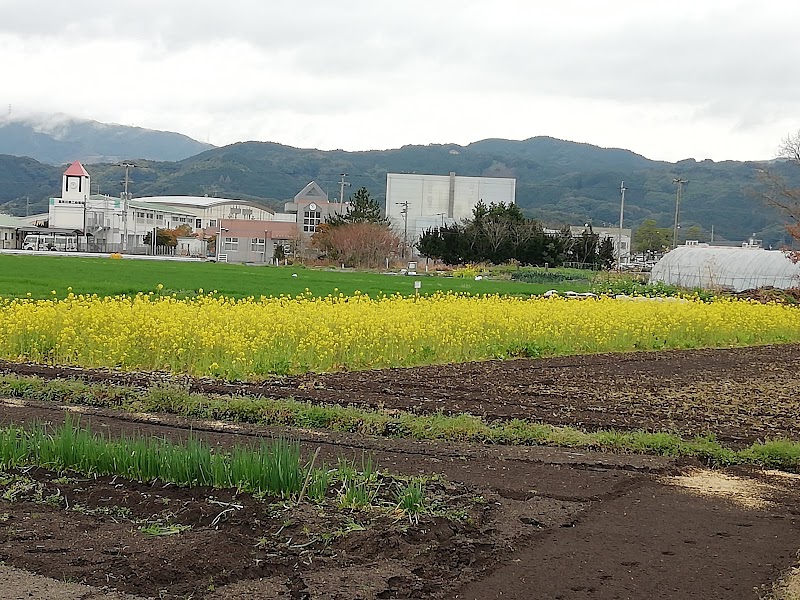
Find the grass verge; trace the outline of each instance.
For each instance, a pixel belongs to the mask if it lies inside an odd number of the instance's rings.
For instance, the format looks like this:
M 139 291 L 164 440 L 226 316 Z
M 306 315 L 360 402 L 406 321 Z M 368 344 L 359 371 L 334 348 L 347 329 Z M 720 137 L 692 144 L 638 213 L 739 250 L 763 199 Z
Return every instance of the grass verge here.
M 685 439 L 674 433 L 658 432 L 605 430 L 586 432 L 572 427 L 556 426 L 518 419 L 489 422 L 468 414 L 450 416 L 442 414 L 421 415 L 405 412 L 375 410 L 246 396 L 207 396 L 189 392 L 182 388 L 158 385 L 145 390 L 115 385 L 86 383 L 78 380 L 45 380 L 38 378 L 4 374 L 0 379 L 0 396 L 73 405 L 85 405 L 126 411 L 164 413 L 195 418 L 273 426 L 288 426 L 396 438 L 513 445 L 542 445 L 677 457 L 682 456 L 695 457 L 712 466 L 751 464 L 794 472 L 800 471 L 800 442 L 780 439 L 757 442 L 744 449 L 726 448 L 712 436 Z
M 471 278 L 433 277 L 421 272 L 417 277 L 390 276 L 369 272 L 306 268 L 301 265 L 282 267 L 256 267 L 237 264 L 127 260 L 111 260 L 102 257 L 92 258 L 15 255 L 0 255 L 0 288 L 6 298 L 33 298 L 38 299 L 65 298 L 71 290 L 76 294 L 96 294 L 103 297 L 159 290 L 166 295 L 175 294 L 179 297 L 194 297 L 200 287 L 230 298 L 245 298 L 265 294 L 297 296 L 309 290 L 314 297 L 340 294 L 353 295 L 356 291 L 373 297 L 398 293 L 408 296 L 415 295 L 414 279 L 422 281 L 421 294 L 450 291 L 479 295 L 486 294 L 521 295 L 541 294 L 551 287 L 581 291 L 588 288 L 588 283 L 579 288 L 564 282 L 541 284 L 486 278 L 477 281 Z

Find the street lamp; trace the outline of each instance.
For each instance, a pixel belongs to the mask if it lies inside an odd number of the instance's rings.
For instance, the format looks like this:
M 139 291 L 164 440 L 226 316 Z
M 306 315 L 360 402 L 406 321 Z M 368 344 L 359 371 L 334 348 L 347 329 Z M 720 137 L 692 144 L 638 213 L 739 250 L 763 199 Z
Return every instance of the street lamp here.
M 441 216 L 442 227 L 444 227 L 445 221 L 445 215 L 448 213 L 436 213 L 436 216 Z

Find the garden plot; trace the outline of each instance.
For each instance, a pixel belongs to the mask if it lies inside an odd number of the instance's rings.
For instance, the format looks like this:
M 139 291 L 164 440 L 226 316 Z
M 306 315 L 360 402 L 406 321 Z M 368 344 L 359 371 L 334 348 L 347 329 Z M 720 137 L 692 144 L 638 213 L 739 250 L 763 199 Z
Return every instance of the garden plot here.
M 407 478 L 422 476 L 438 510 L 419 514 L 417 521 L 388 511 L 368 512 L 264 500 L 236 490 L 146 484 L 113 477 L 90 478 L 41 470 L 6 472 L 5 477 L 28 477 L 27 494 L 0 501 L 0 557 L 7 565 L 69 583 L 86 583 L 146 597 L 185 598 L 496 598 L 634 598 L 766 598 L 788 580 L 797 564 L 800 479 L 749 468 L 714 471 L 716 488 L 727 482 L 757 493 L 758 503 L 743 503 L 675 484 L 704 466 L 694 459 L 596 452 L 586 448 L 558 449 L 372 436 L 323 430 L 201 420 L 173 414 L 135 414 L 118 408 L 87 406 L 81 418 L 112 437 L 135 434 L 183 442 L 193 435 L 220 449 L 279 434 L 299 441 L 305 462 L 315 455 L 328 466 L 369 456 L 379 470 Z M 427 414 L 471 412 L 495 421 L 525 416 L 556 424 L 570 423 L 590 430 L 610 426 L 715 433 L 734 446 L 774 433 L 795 439 L 796 345 L 752 349 L 593 356 L 285 378 L 257 388 L 278 398 L 295 396 L 321 407 L 345 399 L 355 405 Z M 61 422 L 66 410 L 57 399 L 21 400 L 0 404 L 2 423 Z M 16 370 L 103 382 L 109 390 L 123 378 L 144 390 L 153 376 L 20 365 Z M 234 385 L 204 380 L 181 380 L 190 389 L 231 393 Z M 239 391 L 252 394 L 250 383 Z

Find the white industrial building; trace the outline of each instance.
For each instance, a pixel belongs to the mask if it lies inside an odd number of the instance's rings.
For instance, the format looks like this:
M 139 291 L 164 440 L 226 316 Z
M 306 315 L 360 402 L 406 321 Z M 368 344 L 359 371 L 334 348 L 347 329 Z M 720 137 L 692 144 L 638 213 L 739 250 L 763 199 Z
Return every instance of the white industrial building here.
M 89 193 L 91 182 L 90 176 L 80 162 L 75 162 L 63 173 L 61 198 L 50 198 L 47 228 L 29 229 L 28 234 L 51 232 L 72 232 L 77 238 L 76 248 L 89 251 L 145 253 L 149 250 L 143 240 L 156 229 L 174 229 L 184 224 L 196 231 L 198 210 L 175 205 L 160 204 L 142 199 L 130 200 Z
M 99 252 L 150 253 L 154 251 L 145 241 L 156 229 L 173 230 L 181 226 L 189 227 L 196 239 L 182 238 L 174 252 L 192 256 L 206 255 L 206 240 L 220 236 L 220 253 L 225 253 L 230 262 L 271 262 L 276 246 L 291 247 L 294 254 L 308 247 L 310 239 L 319 224 L 329 215 L 346 210 L 349 204 L 329 202 L 327 195 L 315 182 L 308 183 L 285 207 L 285 212 L 279 213 L 250 201 L 202 196 L 154 196 L 129 199 L 89 193 L 92 179 L 80 162 L 75 162 L 64 172 L 61 198 L 50 198 L 46 222 L 38 226 L 16 223 L 13 232 L 6 234 L 5 247 L 43 249 L 63 246 L 68 250 L 85 250 Z M 28 234 L 32 242 L 24 247 L 23 240 Z
M 106 252 L 146 253 L 150 250 L 143 240 L 156 229 L 174 229 L 187 225 L 199 239 L 210 238 L 218 233 L 222 219 L 269 221 L 277 220 L 274 211 L 251 202 L 241 200 L 192 196 L 163 196 L 128 199 L 90 193 L 91 177 L 80 162 L 74 162 L 63 174 L 61 198 L 50 198 L 47 228 L 30 229 L 28 233 L 58 232 L 64 235 L 75 235 L 78 249 Z M 199 244 L 185 244 L 195 254 Z M 294 219 L 294 215 L 282 215 L 283 220 Z
M 275 220 L 275 212 L 269 209 L 248 201 L 202 196 L 153 196 L 135 198 L 136 202 L 171 208 L 194 216 L 191 225 L 194 230 L 201 230 L 216 227 L 220 219 L 267 220 Z
M 503 203 L 507 205 L 515 203 L 515 190 L 516 180 L 512 178 L 502 178 L 458 176 L 453 171 L 449 175 L 403 174 L 387 173 L 386 206 L 386 214 L 396 231 L 412 246 L 427 229 L 471 217 L 473 209 L 481 200 L 487 205 Z

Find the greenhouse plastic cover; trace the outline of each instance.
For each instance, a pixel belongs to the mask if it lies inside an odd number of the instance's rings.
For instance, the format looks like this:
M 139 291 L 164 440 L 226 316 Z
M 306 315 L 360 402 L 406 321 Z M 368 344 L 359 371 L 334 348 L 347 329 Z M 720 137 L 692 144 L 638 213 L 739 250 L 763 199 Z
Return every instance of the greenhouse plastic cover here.
M 794 264 L 783 251 L 764 250 L 758 247 L 716 247 L 704 245 L 680 246 L 669 252 L 653 267 L 650 278 L 650 282 L 662 282 L 687 288 L 724 289 L 739 291 L 769 286 L 784 289 L 800 286 L 800 264 Z

